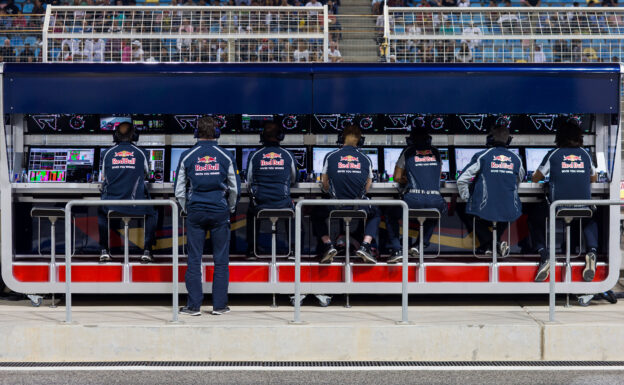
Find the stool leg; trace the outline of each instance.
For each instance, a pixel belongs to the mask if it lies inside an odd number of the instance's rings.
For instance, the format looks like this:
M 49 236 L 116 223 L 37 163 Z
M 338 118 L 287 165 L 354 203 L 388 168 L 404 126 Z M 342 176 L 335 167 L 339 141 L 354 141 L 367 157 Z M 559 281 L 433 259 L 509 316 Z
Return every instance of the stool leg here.
M 55 252 L 55 245 L 56 247 L 55 238 L 55 225 L 57 218 L 50 218 L 51 224 L 51 253 L 50 274 L 50 278 L 51 282 L 56 282 L 56 273 Z M 56 308 L 55 299 L 55 295 L 53 291 L 52 296 L 52 301 L 49 307 L 52 308 Z
M 497 222 L 493 222 L 493 229 L 492 236 L 493 234 L 492 256 L 492 260 L 491 281 L 494 282 L 498 282 L 497 256 Z
M 420 225 L 419 232 L 419 261 L 418 278 L 418 282 L 422 283 L 425 281 L 424 260 L 424 237 L 423 233 L 424 223 L 424 218 L 418 218 L 419 224 Z
M 124 226 L 124 263 L 123 276 L 124 282 L 129 283 L 129 218 L 123 218 Z
M 570 233 L 571 221 L 566 220 L 565 224 L 566 248 L 566 253 L 565 282 L 571 282 L 571 277 L 570 254 Z M 569 298 L 569 292 L 566 292 L 566 303 L 565 308 L 570 307 Z
M 272 245 L 271 268 L 271 283 L 274 284 L 276 283 L 276 277 L 277 273 L 276 268 L 276 224 L 277 218 L 271 218 L 272 230 Z M 276 301 L 276 295 L 274 291 L 273 296 L 272 308 L 277 308 Z
M 350 256 L 350 218 L 345 220 L 346 244 L 345 267 L 345 281 L 348 285 L 351 281 L 351 277 Z M 350 300 L 348 292 L 346 296 L 345 308 L 350 308 Z

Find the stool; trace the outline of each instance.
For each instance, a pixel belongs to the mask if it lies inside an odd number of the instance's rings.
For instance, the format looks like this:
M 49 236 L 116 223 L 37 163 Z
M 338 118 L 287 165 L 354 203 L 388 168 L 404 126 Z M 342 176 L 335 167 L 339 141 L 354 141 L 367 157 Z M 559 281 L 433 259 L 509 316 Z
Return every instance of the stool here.
M 270 282 L 274 284 L 277 283 L 277 269 L 276 264 L 277 254 L 276 235 L 277 237 L 276 224 L 279 219 L 288 219 L 288 254 L 279 257 L 286 257 L 290 255 L 291 235 L 291 222 L 295 212 L 291 209 L 263 209 L 259 211 L 254 219 L 254 255 L 260 257 L 256 250 L 256 223 L 258 219 L 267 219 L 271 221 L 272 240 L 271 255 L 271 259 Z M 273 292 L 273 302 L 271 307 L 276 308 L 276 296 Z
M 348 210 L 339 209 L 330 211 L 329 220 L 329 232 L 331 236 L 331 219 L 342 219 L 345 223 L 346 243 L 345 266 L 345 282 L 350 284 L 351 280 L 350 251 L 350 224 L 353 219 L 361 219 L 366 221 L 367 217 L 366 211 L 356 209 Z M 345 307 L 350 309 L 349 294 L 346 294 L 346 302 Z
M 41 256 L 41 230 L 40 228 L 41 218 L 48 218 L 51 224 L 51 233 L 50 270 L 49 274 L 51 283 L 56 282 L 56 238 L 55 233 L 56 223 L 58 219 L 65 220 L 65 212 L 64 208 L 34 207 L 31 210 L 31 218 L 38 218 L 38 252 Z M 52 293 L 52 301 L 51 308 L 55 308 L 55 293 Z M 75 232 L 75 225 L 74 230 Z
M 491 282 L 498 282 L 498 273 L 497 264 L 498 254 L 497 244 L 498 240 L 497 231 L 497 222 L 493 220 L 492 225 L 492 234 L 493 238 L 492 253 L 492 264 L 490 274 Z M 482 259 L 482 257 L 476 255 L 476 217 L 473 217 L 473 256 L 477 258 Z M 510 224 L 508 221 L 508 234 L 507 241 L 508 247 L 511 247 L 511 239 Z
M 565 273 L 565 282 L 570 283 L 571 281 L 570 249 L 570 232 L 571 222 L 576 219 L 590 218 L 594 215 L 591 209 L 587 207 L 582 208 L 561 208 L 557 210 L 555 217 L 557 219 L 563 219 L 565 223 L 566 252 Z M 570 307 L 569 300 L 569 293 L 566 293 L 566 307 Z M 552 248 L 554 245 L 551 245 Z
M 130 281 L 129 276 L 129 238 L 128 234 L 129 230 L 129 223 L 131 219 L 142 219 L 144 224 L 144 233 L 145 231 L 145 216 L 143 215 L 130 214 L 119 212 L 112 210 L 108 210 L 108 228 L 110 232 L 110 219 L 121 219 L 124 224 L 124 260 L 123 279 L 126 284 Z M 108 246 L 110 251 L 110 236 Z
M 438 236 L 440 239 L 440 222 L 441 216 L 439 210 L 435 209 L 409 209 L 409 218 L 418 220 L 420 226 L 419 233 L 419 271 L 418 269 L 419 282 L 425 282 L 424 259 L 424 237 L 423 233 L 424 225 L 425 220 L 430 219 L 438 219 Z M 436 257 L 440 255 L 440 244 L 438 240 L 438 252 Z

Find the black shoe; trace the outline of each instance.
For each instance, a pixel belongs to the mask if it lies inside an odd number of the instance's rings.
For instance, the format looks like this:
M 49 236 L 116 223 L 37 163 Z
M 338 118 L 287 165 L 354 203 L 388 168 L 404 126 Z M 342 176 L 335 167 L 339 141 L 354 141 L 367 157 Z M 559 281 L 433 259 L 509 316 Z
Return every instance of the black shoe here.
M 186 306 L 185 307 L 181 307 L 179 310 L 179 314 L 191 316 L 200 316 L 201 314 L 200 310 L 198 309 L 192 309 Z
M 231 311 L 229 307 L 226 306 L 225 308 L 221 309 L 213 309 L 211 313 L 213 315 L 221 315 L 229 313 Z
M 377 263 L 376 259 L 373 257 L 370 244 L 368 243 L 363 242 L 359 249 L 357 250 L 356 255 L 363 259 L 365 263 L 370 263 L 375 264 Z
M 320 263 L 323 264 L 328 264 L 332 262 L 337 253 L 337 250 L 331 242 L 323 244 L 324 250 L 321 259 Z
M 534 277 L 535 282 L 543 282 L 547 280 L 549 276 L 550 268 L 550 260 L 546 259 L 542 259 L 538 268 L 535 278 Z
M 603 299 L 607 301 L 612 304 L 615 304 L 619 301 L 612 290 L 610 290 L 603 293 L 600 293 L 599 296 Z
M 396 263 L 401 262 L 403 258 L 401 250 L 397 250 L 392 252 L 387 261 L 387 263 L 392 264 Z
M 111 256 L 108 250 L 102 248 L 101 253 L 99 260 L 100 263 L 104 263 L 111 262 L 112 260 Z
M 587 282 L 591 282 L 594 278 L 596 269 L 596 255 L 594 250 L 589 250 L 591 251 L 587 253 L 585 257 L 586 261 L 585 269 L 583 271 L 583 280 Z
M 154 259 L 152 255 L 152 252 L 148 250 L 144 250 L 144 252 L 142 256 L 141 257 L 141 263 L 144 264 L 153 263 L 154 261 Z

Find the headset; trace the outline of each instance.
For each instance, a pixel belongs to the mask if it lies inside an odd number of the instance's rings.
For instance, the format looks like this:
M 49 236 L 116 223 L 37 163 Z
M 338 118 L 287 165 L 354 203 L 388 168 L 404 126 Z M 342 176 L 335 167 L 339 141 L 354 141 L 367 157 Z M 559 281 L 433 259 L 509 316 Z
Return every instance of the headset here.
M 409 136 L 405 137 L 406 142 L 408 146 L 413 146 L 417 144 L 415 140 L 416 132 L 412 131 Z M 428 134 L 425 134 L 424 141 L 423 143 L 426 147 L 430 147 L 432 144 L 432 136 Z
M 582 125 L 582 123 L 581 116 L 575 115 L 570 115 L 566 121 L 566 122 L 570 124 L 574 124 L 579 127 L 583 126 Z
M 130 129 L 132 132 L 132 136 L 131 141 L 134 142 L 138 142 L 139 138 L 139 133 L 131 122 L 122 122 L 115 126 L 115 127 L 113 131 L 113 141 L 114 143 L 118 143 L 122 142 L 121 137 L 120 139 L 119 127 L 123 124 L 128 124 L 130 125 Z
M 282 142 L 285 138 L 286 133 L 283 127 L 277 124 L 276 125 L 278 128 L 278 132 L 275 138 L 278 142 Z M 263 144 L 267 141 L 264 138 L 264 129 L 260 132 L 259 137 L 260 135 L 260 143 L 264 143 Z
M 216 124 L 216 119 L 213 118 L 214 124 L 215 124 L 214 129 L 214 139 L 218 139 L 220 137 L 221 133 L 220 127 Z M 194 138 L 199 138 L 198 121 L 196 121 L 194 129 Z M 198 119 L 199 121 L 199 116 Z
M 341 146 L 345 145 L 344 144 L 345 139 L 343 133 L 344 132 L 342 132 L 338 134 L 338 137 L 336 143 Z M 359 148 L 363 146 L 365 142 L 365 137 L 363 136 L 361 136 L 357 144 L 358 149 Z

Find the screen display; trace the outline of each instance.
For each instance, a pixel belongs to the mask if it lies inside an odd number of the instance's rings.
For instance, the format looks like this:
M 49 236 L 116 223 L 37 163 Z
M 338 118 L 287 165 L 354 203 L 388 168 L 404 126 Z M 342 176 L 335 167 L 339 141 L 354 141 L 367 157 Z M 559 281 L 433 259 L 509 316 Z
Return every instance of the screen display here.
M 482 151 L 487 150 L 484 148 L 456 148 L 455 151 L 456 180 L 460 176 L 465 166 L 469 164 L 475 154 Z M 519 148 L 508 148 L 508 150 L 520 156 Z
M 241 118 L 241 127 L 243 133 L 258 133 L 262 131 L 265 124 L 269 122 L 273 122 L 273 115 L 255 115 L 243 114 Z
M 411 132 L 412 128 L 420 127 L 424 126 L 426 118 L 425 115 L 419 114 L 385 114 L 381 116 L 381 123 L 382 123 L 384 132 L 407 133 Z
M 378 171 L 379 169 L 379 162 L 378 149 L 376 148 L 361 148 L 360 150 L 361 152 L 369 157 L 371 161 L 373 171 Z
M 179 133 L 193 134 L 195 129 L 197 128 L 197 122 L 200 117 L 205 116 L 210 116 L 214 119 L 216 126 L 220 129 L 221 133 L 230 133 L 235 131 L 236 127 L 236 115 L 214 114 L 210 115 L 194 114 L 174 114 L 176 115 L 171 115 L 167 126 L 172 132 Z
M 376 123 L 376 115 L 372 114 L 315 114 L 312 119 L 313 123 L 313 131 L 323 133 L 338 133 L 348 126 L 354 124 L 359 126 L 363 134 L 370 132 L 377 132 L 378 130 Z
M 90 177 L 93 171 L 94 161 L 94 149 L 71 149 L 49 148 L 31 148 L 29 157 L 28 172 L 29 182 L 35 183 L 56 182 L 68 182 L 85 183 L 90 181 Z
M 113 131 L 120 123 L 127 122 L 132 122 L 131 116 L 100 116 L 100 129 L 104 131 Z
M 26 115 L 26 120 L 28 132 L 32 134 L 41 133 L 50 133 L 54 132 L 65 133 L 85 133 L 96 132 L 99 124 L 99 120 L 97 115 L 85 114 L 34 114 L 32 115 Z
M 173 148 L 171 149 L 170 170 L 170 176 L 169 181 L 171 182 L 175 182 L 176 173 L 177 169 L 180 159 L 180 157 L 184 151 L 185 151 L 189 148 Z
M 148 159 L 149 171 L 150 171 L 148 179 L 156 183 L 164 183 L 164 178 L 165 152 L 164 148 L 148 148 Z
M 137 131 L 161 132 L 164 131 L 165 125 L 165 120 L 162 114 L 146 114 L 142 115 L 132 115 L 132 122 L 134 126 Z
M 299 170 L 303 170 L 307 168 L 307 149 L 304 147 L 286 147 L 286 149 L 292 153 L 297 164 L 298 171 Z
M 526 148 L 525 151 L 527 171 L 527 180 L 530 180 L 533 174 L 538 168 L 544 158 L 547 154 L 553 148 Z
M 243 148 L 242 151 L 242 170 L 245 171 L 247 170 L 248 163 L 249 157 L 252 153 L 258 149 L 259 148 Z
M 313 148 L 313 173 L 319 175 L 320 175 L 322 171 L 324 158 L 329 153 L 338 149 L 337 147 L 327 148 L 321 148 L 315 147 L 317 148 Z

